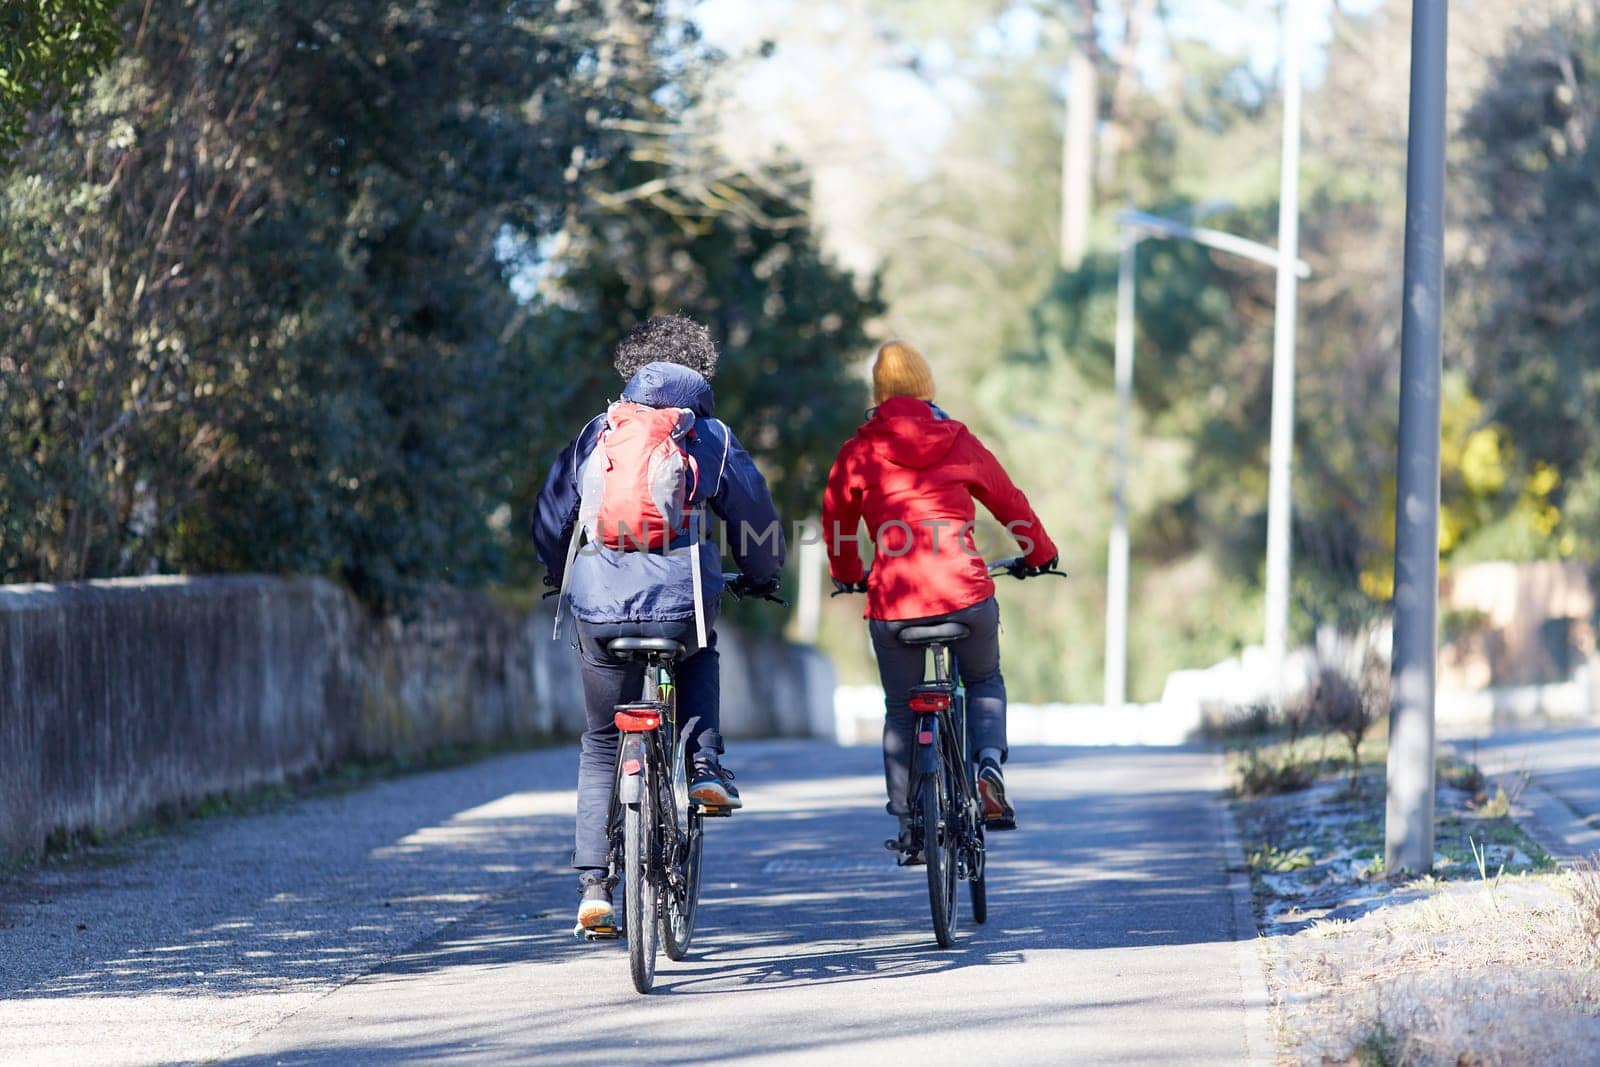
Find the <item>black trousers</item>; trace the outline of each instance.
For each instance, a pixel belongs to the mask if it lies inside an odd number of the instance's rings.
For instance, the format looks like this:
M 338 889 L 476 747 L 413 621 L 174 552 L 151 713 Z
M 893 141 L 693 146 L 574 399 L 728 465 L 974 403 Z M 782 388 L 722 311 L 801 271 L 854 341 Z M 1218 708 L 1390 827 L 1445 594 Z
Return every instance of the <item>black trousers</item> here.
M 909 815 L 910 764 L 914 746 L 915 716 L 909 706 L 909 690 L 925 680 L 926 648 L 902 645 L 894 635 L 908 625 L 947 621 L 964 623 L 970 630 L 968 638 L 950 645 L 965 692 L 969 756 L 986 747 L 998 748 L 1004 760 L 1006 752 L 1006 696 L 999 658 L 999 615 L 996 600 L 992 597 L 966 609 L 935 618 L 903 621 L 870 620 L 869 628 L 885 693 L 886 718 L 883 736 L 883 756 L 889 812 L 897 816 Z
M 579 620 L 577 626 L 586 712 L 579 766 L 574 866 L 581 870 L 607 867 L 610 847 L 606 832 L 619 738 L 613 719 L 613 706 L 639 700 L 643 689 L 643 664 L 613 658 L 605 647 L 610 639 L 623 636 L 665 637 L 679 640 L 693 651 L 696 641 L 693 618 L 675 622 L 590 624 Z M 691 767 L 697 751 L 720 754 L 723 750 L 719 715 L 720 667 L 715 631 L 710 631 L 708 647 L 694 652 L 675 666 L 678 723 L 685 742 L 685 756 Z

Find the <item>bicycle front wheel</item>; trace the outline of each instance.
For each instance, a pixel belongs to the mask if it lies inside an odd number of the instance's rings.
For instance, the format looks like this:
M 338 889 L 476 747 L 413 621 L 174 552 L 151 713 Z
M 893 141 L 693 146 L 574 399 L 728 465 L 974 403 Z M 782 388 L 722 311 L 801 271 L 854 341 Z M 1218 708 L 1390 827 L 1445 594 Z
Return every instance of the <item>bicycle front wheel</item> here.
M 942 760 L 937 771 L 923 776 L 920 789 L 924 847 L 931 913 L 936 941 L 942 947 L 952 947 L 957 927 L 956 892 L 959 835 L 955 826 L 955 813 L 947 806 L 944 786 L 945 770 Z
M 626 933 L 633 984 L 639 993 L 648 993 L 653 985 L 657 950 L 658 912 L 656 888 L 649 871 L 655 828 L 653 791 L 646 782 L 637 803 L 627 805 L 624 819 L 625 903 Z

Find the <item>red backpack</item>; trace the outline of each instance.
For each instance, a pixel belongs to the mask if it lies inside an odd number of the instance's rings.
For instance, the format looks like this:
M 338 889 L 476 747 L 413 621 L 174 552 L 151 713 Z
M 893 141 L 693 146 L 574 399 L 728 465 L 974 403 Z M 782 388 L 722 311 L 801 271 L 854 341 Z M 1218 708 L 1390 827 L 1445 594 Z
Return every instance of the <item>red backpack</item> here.
M 667 547 L 674 538 L 689 531 L 689 501 L 697 480 L 697 467 L 686 446 L 696 418 L 690 410 L 678 408 L 656 408 L 629 402 L 617 402 L 608 408 L 599 441 L 581 471 L 579 525 L 589 542 L 620 550 L 657 550 Z
M 667 549 L 673 539 L 689 532 L 692 519 L 690 502 L 698 482 L 698 468 L 686 445 L 695 423 L 695 414 L 684 408 L 657 408 L 621 400 L 608 408 L 600 436 L 579 474 L 580 503 L 578 521 L 571 538 L 556 614 L 555 632 L 558 636 L 566 591 L 576 557 L 584 542 L 626 551 Z M 694 587 L 696 630 L 701 648 L 707 641 L 701 586 L 701 562 L 698 547 L 690 550 Z

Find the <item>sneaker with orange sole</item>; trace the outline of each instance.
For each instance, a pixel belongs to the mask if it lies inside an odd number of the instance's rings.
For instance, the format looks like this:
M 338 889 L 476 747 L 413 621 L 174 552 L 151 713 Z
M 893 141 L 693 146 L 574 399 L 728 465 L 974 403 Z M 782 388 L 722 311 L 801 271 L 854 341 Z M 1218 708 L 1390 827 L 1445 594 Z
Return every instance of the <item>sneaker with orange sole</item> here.
M 611 897 L 611 890 L 604 880 L 586 881 L 582 887 L 582 893 L 574 935 L 581 939 L 611 938 L 617 935 L 616 917 Z
M 1014 807 L 1007 801 L 1003 776 L 999 763 L 991 759 L 981 761 L 977 777 L 977 786 L 982 817 L 986 829 L 996 831 L 1013 830 L 1017 827 Z

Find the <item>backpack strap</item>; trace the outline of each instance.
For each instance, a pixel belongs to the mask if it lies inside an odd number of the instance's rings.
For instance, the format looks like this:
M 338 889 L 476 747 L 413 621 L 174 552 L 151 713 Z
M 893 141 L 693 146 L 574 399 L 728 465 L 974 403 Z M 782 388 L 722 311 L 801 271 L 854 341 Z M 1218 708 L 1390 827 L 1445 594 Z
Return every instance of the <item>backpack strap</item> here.
M 704 510 L 704 506 L 692 510 L 691 530 L 695 533 L 691 545 L 696 632 L 700 649 L 707 647 L 708 639 L 702 577 L 701 540 L 703 536 Z M 725 424 L 708 417 L 702 421 L 718 426 L 723 438 L 724 448 L 720 467 L 712 487 L 712 496 L 720 490 L 726 470 L 731 446 L 730 434 Z M 696 487 L 698 489 L 698 468 L 696 464 Z
M 561 585 L 559 589 L 552 636 L 553 640 L 559 640 L 564 607 L 566 603 L 573 565 L 595 517 L 598 501 L 590 501 L 586 492 L 590 465 L 597 454 L 603 455 L 605 431 L 609 428 L 608 412 L 595 416 L 579 434 L 579 439 L 596 420 L 606 420 L 588 456 L 578 465 L 577 478 L 579 497 L 578 514 L 568 541 L 568 547 Z
M 708 642 L 702 575 L 701 543 L 703 535 L 703 509 L 692 509 L 690 522 L 691 536 L 690 551 L 696 633 L 699 649 L 706 649 Z

